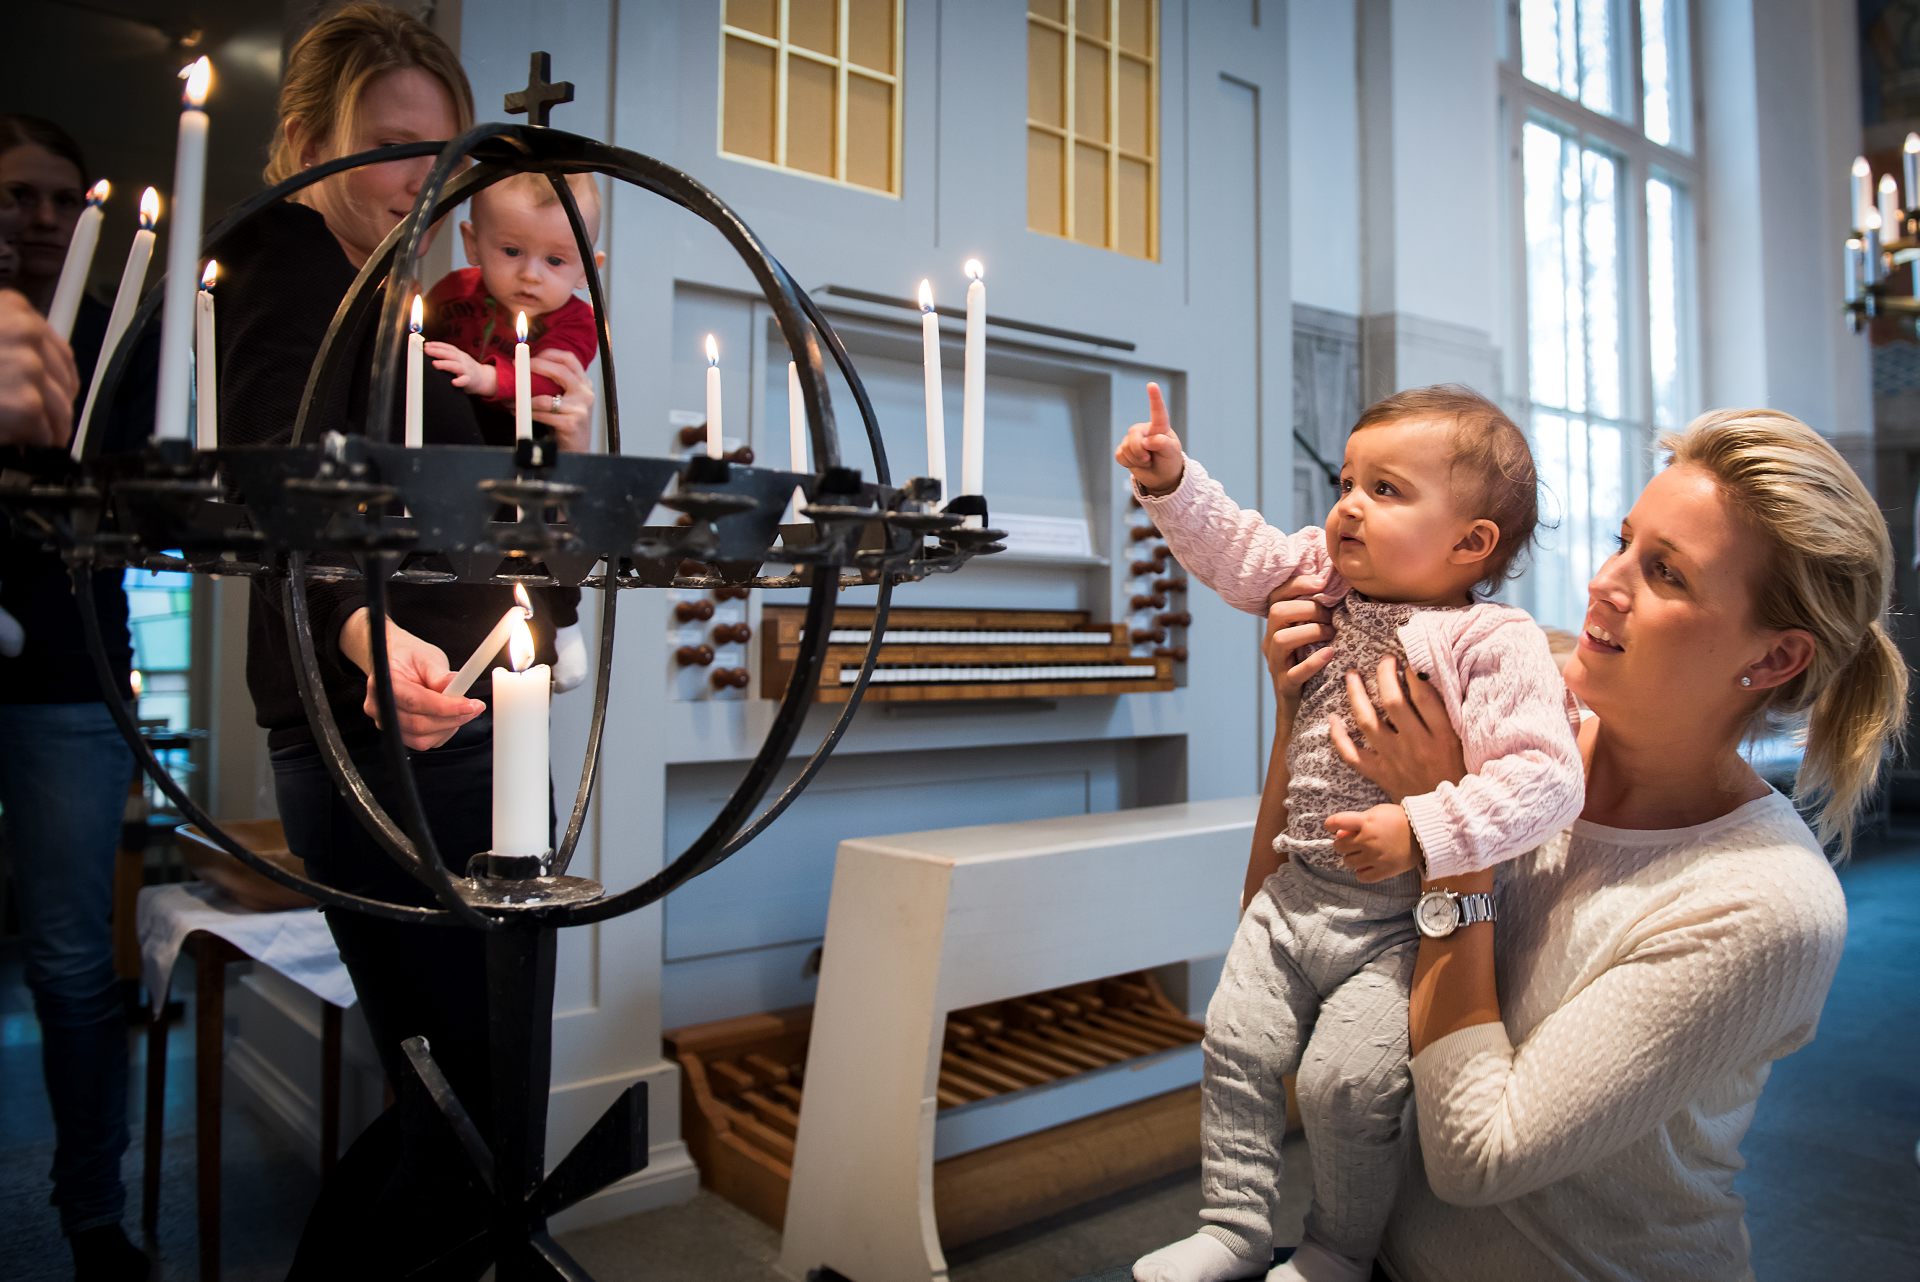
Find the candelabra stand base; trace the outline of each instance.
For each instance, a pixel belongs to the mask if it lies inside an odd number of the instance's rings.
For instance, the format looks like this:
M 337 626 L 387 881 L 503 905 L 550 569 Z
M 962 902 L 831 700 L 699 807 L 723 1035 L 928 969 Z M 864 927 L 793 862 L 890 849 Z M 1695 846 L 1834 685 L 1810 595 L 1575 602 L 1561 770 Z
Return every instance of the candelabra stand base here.
M 493 895 L 479 902 L 506 909 L 503 926 L 486 934 L 492 1120 L 485 1136 L 452 1090 L 424 1038 L 414 1037 L 402 1044 L 413 1073 L 402 1094 L 403 1123 L 416 1141 L 442 1146 L 449 1137 L 462 1152 L 481 1191 L 480 1231 L 423 1270 L 422 1276 L 470 1276 L 490 1262 L 500 1282 L 545 1279 L 589 1280 L 591 1276 L 554 1241 L 547 1226 L 550 1217 L 645 1166 L 648 1150 L 646 1082 L 637 1082 L 624 1091 L 550 1173 L 545 1167 L 557 929 L 540 901 L 516 896 L 509 907 Z M 578 878 L 538 878 L 522 882 L 580 882 Z M 510 881 L 482 881 L 491 889 L 515 884 Z

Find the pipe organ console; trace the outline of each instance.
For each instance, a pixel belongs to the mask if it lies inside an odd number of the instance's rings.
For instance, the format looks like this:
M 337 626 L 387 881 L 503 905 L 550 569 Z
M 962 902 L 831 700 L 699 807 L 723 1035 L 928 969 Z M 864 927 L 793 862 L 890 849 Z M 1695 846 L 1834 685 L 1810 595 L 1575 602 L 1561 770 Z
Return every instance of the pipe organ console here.
M 1168 655 L 1137 655 L 1123 625 L 1092 624 L 1086 612 L 1030 610 L 954 610 L 894 608 L 866 700 L 913 701 L 1055 698 L 1173 690 L 1173 658 Z M 872 610 L 838 610 L 816 699 L 822 702 L 845 702 L 863 660 L 873 621 Z M 771 606 L 763 610 L 762 695 L 775 698 L 784 690 L 800 645 L 803 609 Z

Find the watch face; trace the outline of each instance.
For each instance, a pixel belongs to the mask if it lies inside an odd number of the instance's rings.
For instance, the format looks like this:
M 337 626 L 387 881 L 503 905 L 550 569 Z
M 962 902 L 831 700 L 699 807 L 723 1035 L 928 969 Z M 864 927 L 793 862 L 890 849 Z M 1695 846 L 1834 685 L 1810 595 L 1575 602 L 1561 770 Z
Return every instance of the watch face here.
M 1451 933 L 1458 925 L 1458 910 L 1454 900 L 1443 892 L 1430 892 L 1420 897 L 1415 910 L 1416 927 L 1424 934 L 1431 937 L 1440 937 Z

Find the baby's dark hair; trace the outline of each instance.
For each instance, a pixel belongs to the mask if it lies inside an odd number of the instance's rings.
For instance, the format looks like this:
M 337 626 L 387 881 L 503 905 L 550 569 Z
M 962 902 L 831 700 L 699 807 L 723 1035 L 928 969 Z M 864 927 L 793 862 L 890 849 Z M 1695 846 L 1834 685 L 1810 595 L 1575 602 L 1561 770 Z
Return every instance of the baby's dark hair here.
M 1452 470 L 1457 491 L 1480 517 L 1493 521 L 1499 530 L 1497 545 L 1487 560 L 1479 586 L 1491 591 L 1519 572 L 1521 555 L 1534 538 L 1538 524 L 1538 480 L 1528 441 L 1519 427 L 1491 400 L 1462 384 L 1438 384 L 1401 391 L 1370 405 L 1355 422 L 1353 432 L 1418 418 L 1448 418 L 1454 424 Z

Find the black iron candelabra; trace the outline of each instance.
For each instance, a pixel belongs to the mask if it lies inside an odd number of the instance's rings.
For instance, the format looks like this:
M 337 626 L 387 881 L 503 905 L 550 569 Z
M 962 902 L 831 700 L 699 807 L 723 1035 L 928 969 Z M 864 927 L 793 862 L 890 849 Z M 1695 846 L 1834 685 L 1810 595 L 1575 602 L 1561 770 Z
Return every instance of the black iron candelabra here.
M 316 182 L 358 166 L 433 155 L 413 209 L 359 271 L 311 365 L 299 412 L 280 445 L 205 449 L 166 440 L 126 454 L 70 456 L 63 450 L 12 448 L 0 454 L 0 506 L 15 527 L 62 553 L 80 587 L 91 570 L 125 567 L 257 576 L 280 589 L 301 698 L 331 777 L 377 845 L 423 886 L 431 907 L 346 893 L 262 860 L 206 814 L 153 757 L 117 696 L 90 591 L 75 592 L 87 640 L 110 707 L 141 765 L 184 815 L 234 858 L 326 907 L 420 926 L 474 929 L 485 935 L 493 1099 L 484 1135 L 418 1037 L 403 1046 L 414 1077 L 400 1086 L 409 1125 L 438 1126 L 460 1146 L 490 1203 L 484 1229 L 435 1266 L 496 1266 L 500 1279 L 587 1276 L 549 1236 L 548 1217 L 645 1165 L 645 1083 L 630 1086 L 551 1171 L 544 1165 L 557 930 L 616 918 L 654 902 L 736 852 L 769 826 L 811 781 L 848 728 L 878 655 L 893 587 L 1002 550 L 982 496 L 943 497 L 927 478 L 892 484 L 878 421 L 848 352 L 816 305 L 730 207 L 690 176 L 653 158 L 547 127 L 547 111 L 572 95 L 536 53 L 528 88 L 507 101 L 530 122 L 480 124 L 450 142 L 390 146 L 317 165 L 231 210 L 204 238 L 203 258 L 264 210 Z M 393 582 L 579 586 L 602 591 L 595 686 L 584 768 L 556 848 L 535 860 L 436 849 L 399 732 L 385 625 Z M 599 333 L 607 454 L 561 453 L 539 438 L 508 448 L 395 444 L 393 409 L 405 333 L 404 308 L 420 287 L 421 256 L 432 224 L 483 188 L 521 171 L 548 176 L 581 250 Z M 766 738 L 705 830 L 653 877 L 618 892 L 569 873 L 599 769 L 619 595 L 626 588 L 801 587 L 809 593 L 798 658 Z M 602 281 L 567 175 L 603 174 L 671 201 L 720 231 L 755 277 L 797 365 L 817 472 L 804 474 L 702 457 L 685 460 L 621 454 L 618 391 Z M 306 602 L 313 583 L 357 579 L 365 593 L 382 750 L 398 783 L 394 813 L 381 804 L 350 756 L 325 695 Z M 878 606 L 865 663 L 847 701 L 791 783 L 764 807 L 776 772 L 792 753 L 822 668 L 837 596 L 849 584 L 875 585 Z M 307 430 L 318 395 L 341 382 L 371 334 L 375 350 L 366 423 L 355 435 Z M 873 478 L 842 465 L 825 367 L 831 359 L 849 386 L 873 454 Z M 125 338 L 107 360 L 99 402 L 109 406 L 158 310 L 164 281 L 149 290 Z M 780 520 L 797 486 L 808 522 L 783 527 Z M 649 523 L 656 506 L 680 513 L 680 524 Z

